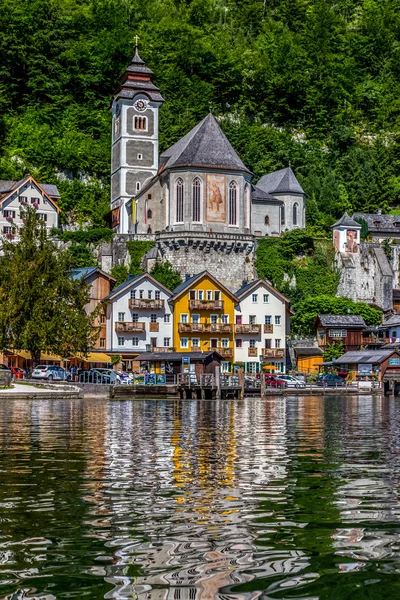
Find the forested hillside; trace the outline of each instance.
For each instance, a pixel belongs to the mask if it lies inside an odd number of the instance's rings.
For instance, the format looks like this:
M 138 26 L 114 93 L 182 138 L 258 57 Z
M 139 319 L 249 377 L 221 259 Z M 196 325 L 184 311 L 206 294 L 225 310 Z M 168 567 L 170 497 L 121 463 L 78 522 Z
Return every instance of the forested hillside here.
M 94 225 L 101 225 L 108 207 L 110 147 L 110 126 L 109 101 L 123 71 L 132 56 L 134 35 L 138 33 L 140 54 L 156 74 L 155 80 L 166 100 L 161 112 L 160 132 L 161 150 L 177 140 L 212 108 L 239 154 L 256 176 L 291 164 L 308 196 L 308 223 L 328 226 L 344 209 L 357 210 L 396 207 L 400 190 L 399 139 L 400 105 L 400 8 L 398 0 L 195 0 L 0 0 L 0 179 L 19 178 L 28 171 L 40 180 L 59 184 L 64 218 L 71 210 L 78 221 L 90 219 Z

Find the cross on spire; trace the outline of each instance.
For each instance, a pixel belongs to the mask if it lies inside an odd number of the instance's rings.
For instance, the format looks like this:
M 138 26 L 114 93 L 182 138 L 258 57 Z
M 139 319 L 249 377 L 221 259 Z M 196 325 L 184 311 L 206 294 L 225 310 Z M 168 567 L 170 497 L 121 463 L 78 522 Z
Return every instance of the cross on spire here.
M 135 45 L 137 48 L 139 39 L 138 35 L 135 35 Z

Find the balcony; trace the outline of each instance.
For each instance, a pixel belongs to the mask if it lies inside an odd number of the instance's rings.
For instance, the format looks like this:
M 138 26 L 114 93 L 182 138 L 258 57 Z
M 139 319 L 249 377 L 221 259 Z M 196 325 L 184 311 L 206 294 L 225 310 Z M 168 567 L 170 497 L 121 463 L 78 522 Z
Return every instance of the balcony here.
M 130 298 L 129 301 L 129 309 L 163 309 L 165 304 L 164 299 L 158 299 Z
M 204 326 L 206 327 L 205 331 L 213 333 L 232 333 L 233 329 L 233 325 L 231 324 L 225 324 L 211 323 Z
M 176 352 L 174 347 L 156 347 L 152 346 L 151 348 L 151 352 L 160 353 Z
M 159 323 L 157 322 L 150 322 L 149 325 L 149 332 L 159 332 Z
M 191 351 L 194 352 L 200 352 L 202 351 L 200 346 L 192 346 Z
M 233 356 L 233 349 L 231 348 L 224 348 L 218 347 L 220 348 L 210 348 L 211 351 L 214 350 L 224 358 L 232 358 Z
M 224 310 L 224 301 L 220 300 L 209 301 L 207 300 L 203 300 L 189 299 L 189 306 L 190 310 Z
M 249 347 L 248 350 L 248 356 L 251 357 L 258 357 L 258 349 L 255 347 Z
M 271 348 L 263 348 L 262 347 L 261 352 L 263 358 L 284 358 L 285 353 L 285 349 Z
M 115 325 L 115 331 L 118 332 L 124 332 L 141 333 L 145 332 L 145 323 L 143 322 L 116 322 Z
M 205 325 L 200 323 L 179 323 L 178 325 L 178 329 L 179 333 L 193 333 L 204 332 L 205 330 Z
M 264 324 L 264 333 L 273 333 L 273 324 Z
M 254 334 L 256 335 L 261 333 L 261 325 L 259 324 L 236 324 L 235 327 L 236 334 Z

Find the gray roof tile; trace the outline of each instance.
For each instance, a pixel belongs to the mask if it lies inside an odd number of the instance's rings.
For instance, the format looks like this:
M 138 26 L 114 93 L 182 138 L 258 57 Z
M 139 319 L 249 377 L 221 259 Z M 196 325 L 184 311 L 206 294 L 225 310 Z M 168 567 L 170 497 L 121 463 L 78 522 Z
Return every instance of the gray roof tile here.
M 361 225 L 347 214 L 347 212 L 343 213 L 345 214 L 331 227 L 333 228 L 341 226 L 348 227 L 357 228 L 361 229 Z
M 291 168 L 289 167 L 262 176 L 256 185 L 269 194 L 282 193 L 294 193 L 305 194 L 304 191 L 300 185 Z
M 366 324 L 362 316 L 358 315 L 341 315 L 319 314 L 318 317 L 323 327 L 346 327 L 365 328 Z
M 367 213 L 354 213 L 352 218 L 360 218 L 366 221 L 370 232 L 382 232 L 384 231 L 396 233 L 400 233 L 400 215 L 373 214 Z

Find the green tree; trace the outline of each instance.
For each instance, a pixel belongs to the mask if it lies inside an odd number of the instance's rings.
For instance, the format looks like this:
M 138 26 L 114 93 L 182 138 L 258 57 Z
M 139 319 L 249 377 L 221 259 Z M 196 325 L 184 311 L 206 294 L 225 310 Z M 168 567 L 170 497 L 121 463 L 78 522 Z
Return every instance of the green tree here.
M 182 280 L 178 271 L 174 270 L 171 264 L 167 261 L 162 263 L 157 261 L 152 269 L 150 274 L 167 288 L 173 290 L 181 284 Z
M 332 343 L 327 345 L 325 349 L 323 357 L 325 362 L 326 361 L 330 361 L 335 358 L 339 358 L 341 356 L 345 353 L 345 348 L 343 343 L 339 342 L 335 343 Z
M 68 273 L 71 267 L 71 256 L 69 252 L 60 250 L 47 236 L 46 228 L 32 207 L 28 207 L 23 213 L 25 222 L 18 232 L 18 241 L 4 239 L 2 243 L 3 247 L 3 255 L 0 259 L 0 346 L 2 350 L 9 348 L 25 349 L 29 351 L 34 364 L 38 364 L 42 352 L 53 353 L 66 357 L 74 353 L 87 353 L 94 343 L 98 335 L 98 329 L 93 324 L 96 314 L 86 315 L 85 306 L 89 300 L 89 287 L 82 282 L 72 279 Z

